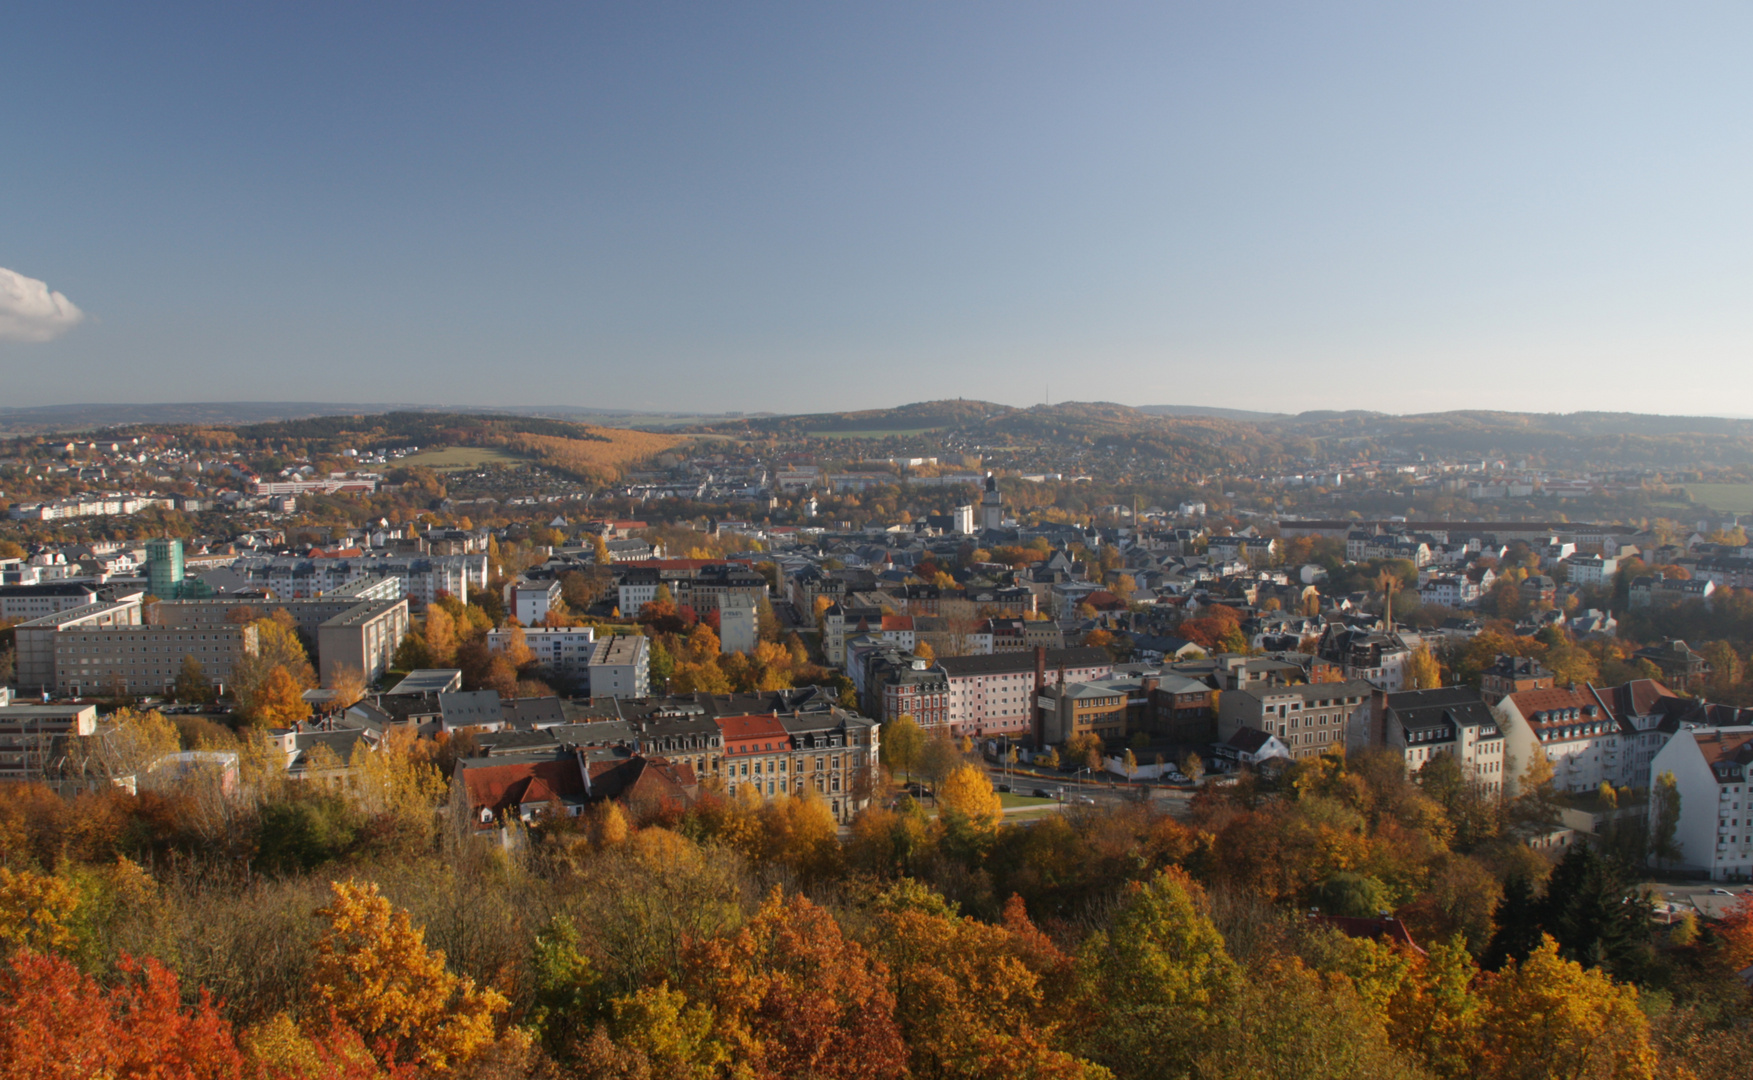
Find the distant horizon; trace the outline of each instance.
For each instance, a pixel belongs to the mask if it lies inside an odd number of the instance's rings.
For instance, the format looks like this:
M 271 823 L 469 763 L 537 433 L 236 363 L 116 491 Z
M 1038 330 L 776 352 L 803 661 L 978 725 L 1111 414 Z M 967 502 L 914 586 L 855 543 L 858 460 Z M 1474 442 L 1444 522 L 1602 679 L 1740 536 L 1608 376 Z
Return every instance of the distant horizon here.
M 233 419 L 210 419 L 205 422 L 226 426 L 335 415 L 374 415 L 402 411 L 462 413 L 483 412 L 523 415 L 569 414 L 586 424 L 591 415 L 716 419 L 800 417 L 878 412 L 941 401 L 975 401 L 1023 411 L 1034 408 L 1076 405 L 1114 405 L 1153 415 L 1170 415 L 1152 410 L 1186 410 L 1188 414 L 1214 413 L 1266 419 L 1276 417 L 1293 418 L 1314 413 L 1360 413 L 1399 418 L 1467 413 L 1545 416 L 1612 415 L 1709 420 L 1753 420 L 1753 415 L 1724 413 L 1672 413 L 1617 409 L 1538 410 L 1501 408 L 1403 412 L 1366 408 L 1342 409 L 1307 408 L 1293 412 L 1276 412 L 1232 406 L 1153 403 L 1139 406 L 1103 399 L 1072 399 L 1051 403 L 1015 405 L 984 398 L 921 398 L 892 405 L 788 411 L 731 409 L 715 412 L 553 404 L 497 405 L 449 402 L 364 402 L 276 400 L 170 400 L 158 402 L 71 402 L 26 406 L 0 405 L 0 419 L 37 417 L 49 423 L 56 414 L 83 411 L 120 417 L 131 411 L 140 412 L 186 410 L 252 410 L 283 414 Z M 172 419 L 117 419 L 98 422 L 105 426 L 126 426 L 189 422 Z
M 833 411 L 953 395 L 1011 403 L 1116 397 L 1268 412 L 1364 410 L 1402 416 L 1481 408 L 1692 415 L 1699 400 L 1753 403 L 1753 208 L 1741 180 L 1753 167 L 1740 104 L 1753 96 L 1753 8 L 1719 2 L 1658 11 L 1636 4 L 1395 5 L 1359 0 L 1324 5 L 1012 4 L 518 5 L 139 5 L 96 0 L 91 5 L 21 5 L 0 37 L 0 89 L 21 106 L 0 121 L 9 155 L 0 190 L 13 212 L 0 247 L 0 380 L 8 406 L 197 394 L 219 402 L 465 400 L 518 409 L 521 402 L 606 400 L 632 412 Z

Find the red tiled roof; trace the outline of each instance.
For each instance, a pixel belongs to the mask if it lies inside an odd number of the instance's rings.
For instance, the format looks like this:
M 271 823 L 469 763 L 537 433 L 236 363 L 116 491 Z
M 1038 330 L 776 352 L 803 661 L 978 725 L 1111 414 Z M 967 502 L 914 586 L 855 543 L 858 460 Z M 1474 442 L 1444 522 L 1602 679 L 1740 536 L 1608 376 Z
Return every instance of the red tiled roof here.
M 783 740 L 789 739 L 786 730 L 777 718 L 768 714 L 718 717 L 717 722 L 723 734 L 727 747 L 733 741 L 768 740 L 772 739 Z
M 1574 689 L 1566 688 L 1540 689 L 1524 691 L 1509 695 L 1509 700 L 1513 701 L 1524 718 L 1531 718 L 1535 713 L 1573 708 L 1584 709 L 1601 705 L 1585 686 Z M 1610 718 L 1603 715 L 1601 719 Z
M 500 812 L 531 802 L 545 802 L 555 799 L 583 799 L 586 793 L 583 774 L 575 757 L 535 762 L 520 762 L 501 765 L 475 766 L 464 770 L 463 779 L 471 808 L 477 811 L 485 807 Z

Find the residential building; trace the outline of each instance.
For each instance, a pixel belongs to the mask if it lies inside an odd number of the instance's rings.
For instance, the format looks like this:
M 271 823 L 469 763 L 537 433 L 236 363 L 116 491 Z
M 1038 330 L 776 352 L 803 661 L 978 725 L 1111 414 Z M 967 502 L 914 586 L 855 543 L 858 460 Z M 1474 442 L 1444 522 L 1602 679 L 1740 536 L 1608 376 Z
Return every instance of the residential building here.
M 561 585 L 557 578 L 545 581 L 535 581 L 521 580 L 507 586 L 508 598 L 507 606 L 511 615 L 526 627 L 532 627 L 542 622 L 550 611 L 557 611 L 561 606 Z
M 1671 639 L 1637 650 L 1633 655 L 1634 659 L 1648 661 L 1661 671 L 1664 683 L 1679 693 L 1685 694 L 1703 682 L 1710 670 L 1703 656 L 1691 650 L 1684 640 Z
M 1046 686 L 1103 679 L 1113 673 L 1113 659 L 1101 648 L 1080 647 L 1070 649 L 1001 653 L 983 656 L 948 657 L 937 660 L 937 667 L 944 672 L 948 685 L 948 721 L 953 734 L 1023 736 L 1033 734 L 1038 743 L 1044 737 L 1033 729 L 1035 718 L 1035 691 Z
M 649 694 L 649 648 L 647 639 L 638 635 L 613 635 L 595 642 L 588 666 L 591 693 L 592 697 L 627 698 L 642 698 Z
M 792 791 L 791 736 L 776 715 L 721 716 L 718 721 L 724 744 L 725 784 L 726 792 L 734 796 L 740 789 L 751 788 L 756 795 L 770 797 Z
M 1560 791 L 1581 792 L 1594 791 L 1602 781 L 1617 782 L 1622 774 L 1620 726 L 1600 696 L 1591 687 L 1570 687 L 1522 691 L 1508 695 L 1493 706 L 1506 740 L 1506 790 L 1513 794 L 1515 785 L 1527 773 L 1536 754 L 1543 753 L 1552 766 L 1553 783 Z
M 217 687 L 229 686 L 235 664 L 256 651 L 257 632 L 253 625 L 233 625 L 194 629 L 142 625 L 76 626 L 56 631 L 53 636 L 54 664 L 54 693 L 72 697 L 118 689 L 129 695 L 170 693 L 186 657 L 198 661 L 206 678 Z
M 793 794 L 810 791 L 826 800 L 835 819 L 844 825 L 869 804 L 878 758 L 880 725 L 872 720 L 838 709 L 823 711 L 779 713 L 778 718 L 790 737 L 793 757 L 791 772 Z
M 461 759 L 453 775 L 451 798 L 454 820 L 467 821 L 473 835 L 498 837 L 502 843 L 514 843 L 511 824 L 533 825 L 553 817 L 577 817 L 591 804 L 612 800 L 627 807 L 636 817 L 644 817 L 667 805 L 685 808 L 698 796 L 698 783 L 688 766 L 660 758 L 612 751 L 546 750 L 533 753 Z
M 1551 689 L 1554 685 L 1554 674 L 1533 658 L 1499 654 L 1491 667 L 1481 672 L 1480 691 L 1487 705 L 1494 705 L 1510 694 L 1539 689 Z
M 721 653 L 752 653 L 759 642 L 759 618 L 757 602 L 740 593 L 721 596 L 718 601 L 719 625 L 718 632 Z
M 1317 655 L 1337 668 L 1345 679 L 1368 681 L 1377 688 L 1389 692 L 1397 692 L 1405 687 L 1405 666 L 1412 653 L 1400 636 L 1368 628 L 1335 623 L 1328 625 L 1317 647 Z
M 903 652 L 890 662 L 881 664 L 873 682 L 879 693 L 880 710 L 875 714 L 883 723 L 891 723 L 902 715 L 910 715 L 920 726 L 930 729 L 943 727 L 950 722 L 949 695 L 949 680 L 945 673 L 928 661 L 910 653 Z
M 1717 586 L 1713 579 L 1702 577 L 1687 579 L 1641 576 L 1633 580 L 1629 589 L 1629 606 L 1634 609 L 1673 606 L 1688 600 L 1708 601 L 1715 593 Z
M 98 587 L 82 582 L 51 582 L 39 584 L 0 585 L 0 620 L 27 621 L 98 602 Z
M 1220 692 L 1217 738 L 1226 742 L 1241 728 L 1252 728 L 1277 737 L 1292 758 L 1316 757 L 1332 745 L 1347 746 L 1359 740 L 1358 731 L 1368 731 L 1373 687 L 1362 679 L 1342 682 L 1293 685 L 1258 684 L 1245 688 Z
M 40 781 L 46 778 L 50 762 L 62 741 L 71 736 L 92 736 L 96 730 L 96 707 L 91 705 L 0 704 L 0 781 L 21 782 Z
M 1598 586 L 1609 584 L 1618 570 L 1618 558 L 1614 556 L 1606 556 L 1586 554 L 1575 554 L 1566 560 L 1568 567 L 1568 581 L 1573 584 L 1583 586 Z
M 594 627 L 531 627 L 523 630 L 525 641 L 537 663 L 551 672 L 573 678 L 587 679 L 596 641 Z M 498 653 L 508 648 L 514 635 L 513 628 L 489 630 L 487 640 L 490 651 Z
M 301 634 L 315 645 L 319 676 L 324 685 L 330 685 L 343 666 L 361 671 L 369 684 L 379 678 L 392 667 L 394 653 L 410 627 L 409 603 L 399 595 L 399 583 L 394 579 L 372 577 L 344 585 L 321 597 L 284 600 L 232 595 L 195 599 L 160 601 L 146 613 L 153 626 L 188 629 L 217 628 L 233 624 L 239 618 L 258 617 L 284 611 L 294 619 Z
M 1408 773 L 1416 773 L 1437 756 L 1447 754 L 1459 764 L 1463 775 L 1489 793 L 1502 792 L 1504 784 L 1504 739 L 1497 717 L 1479 691 L 1464 686 L 1374 694 L 1368 744 L 1393 749 L 1403 755 Z
M 1651 761 L 1649 783 L 1653 787 L 1660 777 L 1672 773 L 1680 798 L 1680 819 L 1674 837 L 1678 858 L 1657 864 L 1665 870 L 1704 874 L 1714 881 L 1745 880 L 1753 876 L 1753 787 L 1748 770 L 1753 764 L 1753 726 L 1705 727 L 1686 725 L 1673 735 Z M 1650 826 L 1653 834 L 1662 803 L 1653 797 L 1649 803 Z
M 57 638 L 60 633 L 76 629 L 92 630 L 141 625 L 142 615 L 141 597 L 136 596 L 126 600 L 95 603 L 30 620 L 15 627 L 15 682 L 23 693 L 34 695 L 57 690 Z

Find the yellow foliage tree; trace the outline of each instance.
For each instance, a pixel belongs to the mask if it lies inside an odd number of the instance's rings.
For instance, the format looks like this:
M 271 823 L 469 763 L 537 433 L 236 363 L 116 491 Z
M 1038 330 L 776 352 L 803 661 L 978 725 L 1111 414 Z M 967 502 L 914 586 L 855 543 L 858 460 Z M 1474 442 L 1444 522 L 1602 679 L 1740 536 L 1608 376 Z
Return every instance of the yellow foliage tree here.
M 1440 666 L 1427 645 L 1421 647 L 1411 653 L 1407 661 L 1406 680 L 1411 689 L 1423 690 L 1440 688 L 1442 684 Z
M 78 890 L 61 878 L 39 874 L 26 870 L 16 871 L 0 867 L 0 941 L 9 951 L 23 948 L 41 952 L 66 950 L 74 944 L 75 938 L 71 923 L 79 901 Z
M 429 606 L 426 612 L 422 635 L 431 663 L 438 667 L 448 667 L 454 664 L 458 645 L 455 621 L 442 606 L 435 604 Z
M 329 689 L 335 693 L 333 704 L 338 707 L 345 708 L 356 703 L 364 697 L 367 689 L 367 683 L 363 672 L 360 668 L 350 665 L 337 665 L 331 677 Z
M 471 1056 L 494 1040 L 496 1015 L 510 1006 L 508 1000 L 491 987 L 478 988 L 472 979 L 448 973 L 443 952 L 425 949 L 423 930 L 414 927 L 406 911 L 396 909 L 379 894 L 376 884 L 332 882 L 333 900 L 316 913 L 328 922 L 328 929 L 318 942 L 312 989 L 319 1003 L 361 1034 L 370 1044 L 383 1046 L 388 1060 L 440 1071 Z
M 964 764 L 955 768 L 945 777 L 940 790 L 939 802 L 942 814 L 947 817 L 954 814 L 976 832 L 989 834 L 996 831 L 1002 820 L 1002 804 L 983 769 L 971 764 Z
M 1541 945 L 1522 962 L 1479 978 L 1483 1006 L 1475 1067 L 1470 1075 L 1495 1080 L 1532 1080 L 1554 1077 L 1608 1080 L 1651 1080 L 1656 1074 L 1657 1057 L 1649 1041 L 1649 1021 L 1639 1006 L 1636 987 L 1617 983 L 1606 973 L 1560 958 L 1555 940 L 1545 935 Z
M 284 666 L 276 665 L 268 673 L 262 685 L 253 696 L 249 712 L 254 723 L 271 728 L 284 728 L 309 716 L 311 711 L 309 703 L 303 699 L 302 690 Z

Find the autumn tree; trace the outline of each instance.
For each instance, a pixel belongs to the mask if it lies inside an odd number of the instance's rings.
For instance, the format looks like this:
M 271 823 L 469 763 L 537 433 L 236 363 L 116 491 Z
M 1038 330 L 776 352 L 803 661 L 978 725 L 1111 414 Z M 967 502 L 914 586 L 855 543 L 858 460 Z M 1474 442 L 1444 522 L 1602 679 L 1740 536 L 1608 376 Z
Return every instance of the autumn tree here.
M 1472 1075 L 1498 1080 L 1544 1080 L 1549 1077 L 1610 1080 L 1649 1080 L 1656 1075 L 1656 1055 L 1649 1042 L 1649 1022 L 1639 1005 L 1636 989 L 1560 956 L 1557 943 L 1548 937 L 1521 962 L 1480 978 L 1479 994 L 1483 1004 Z
M 120 1080 L 238 1080 L 244 1063 L 231 1029 L 205 990 L 186 1007 L 177 977 L 152 958 L 141 962 L 124 957 L 119 965 L 119 980 L 106 989 L 65 958 L 27 950 L 17 953 L 0 977 L 0 1076 L 22 1080 L 103 1077 Z
M 1241 975 L 1225 948 L 1224 940 L 1208 915 L 1203 890 L 1182 871 L 1169 868 L 1148 882 L 1131 884 L 1108 927 L 1091 935 L 1078 955 L 1078 997 L 1090 1020 L 1077 1034 L 1082 1054 L 1121 1077 L 1171 1075 L 1184 1070 L 1221 1027 Z
M 368 687 L 364 672 L 356 666 L 337 663 L 331 675 L 329 688 L 334 694 L 331 704 L 336 707 L 344 709 L 360 701 L 366 694 Z
M 382 1046 L 386 1062 L 408 1062 L 437 1070 L 469 1057 L 494 1039 L 495 1017 L 510 1004 L 494 988 L 478 988 L 472 980 L 446 971 L 444 953 L 424 948 L 424 931 L 413 926 L 407 911 L 396 909 L 379 894 L 376 884 L 334 882 L 330 905 L 317 911 L 328 927 L 318 942 L 312 988 L 317 1001 L 373 1044 Z
M 910 714 L 904 713 L 883 727 L 880 745 L 880 756 L 883 763 L 892 773 L 897 772 L 908 775 L 918 768 L 925 744 L 925 734 Z
M 1442 681 L 1440 666 L 1427 645 L 1423 645 L 1410 654 L 1406 662 L 1406 679 L 1410 689 L 1417 690 L 1424 690 L 1440 688 Z
M 252 693 L 246 714 L 253 724 L 269 728 L 285 728 L 309 716 L 311 712 L 310 704 L 303 699 L 303 690 L 283 666 L 275 665 L 267 674 L 261 686 Z
M 908 881 L 880 896 L 877 941 L 893 976 L 899 1025 L 909 1050 L 911 1076 L 922 1078 L 1095 1080 L 1102 1072 L 1057 1047 L 1076 1016 L 1061 992 L 1070 961 L 1030 923 L 1019 899 L 1007 904 L 1003 924 L 993 925 L 959 916 L 952 906 Z
M 884 966 L 843 933 L 829 912 L 800 895 L 785 896 L 776 889 L 746 926 L 731 937 L 703 940 L 687 949 L 688 997 L 713 1009 L 715 1036 L 725 1044 L 741 1075 L 760 1080 L 814 1077 L 823 1080 L 876 1080 L 901 1074 L 907 1058 L 894 1018 L 895 1003 Z
M 983 768 L 973 764 L 964 764 L 953 769 L 944 779 L 938 793 L 939 816 L 953 829 L 965 829 L 975 836 L 988 837 L 995 833 L 1002 821 L 1002 804 Z

